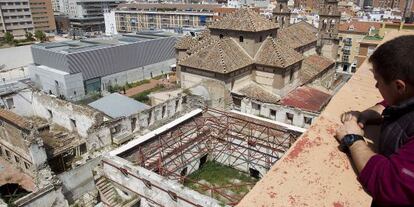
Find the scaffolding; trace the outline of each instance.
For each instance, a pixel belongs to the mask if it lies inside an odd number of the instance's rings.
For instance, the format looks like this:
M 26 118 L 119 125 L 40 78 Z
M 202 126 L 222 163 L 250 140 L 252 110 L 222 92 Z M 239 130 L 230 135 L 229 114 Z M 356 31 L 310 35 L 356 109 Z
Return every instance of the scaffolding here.
M 269 122 L 262 121 L 230 112 L 226 112 L 209 108 L 205 108 L 202 114 L 193 117 L 187 120 L 183 123 L 171 129 L 156 135 L 147 141 L 124 153 L 121 156 L 140 166 L 157 173 L 167 178 L 181 182 L 195 182 L 204 189 L 212 194 L 218 194 L 228 200 L 227 205 L 236 205 L 243 197 L 228 194 L 226 189 L 233 189 L 242 186 L 253 186 L 255 183 L 242 183 L 217 187 L 213 187 L 188 178 L 188 174 L 195 171 L 201 167 L 201 158 L 207 156 L 212 160 L 245 172 L 252 174 L 252 171 L 259 172 L 259 169 L 265 172 L 289 149 L 300 133 L 288 130 L 277 126 Z

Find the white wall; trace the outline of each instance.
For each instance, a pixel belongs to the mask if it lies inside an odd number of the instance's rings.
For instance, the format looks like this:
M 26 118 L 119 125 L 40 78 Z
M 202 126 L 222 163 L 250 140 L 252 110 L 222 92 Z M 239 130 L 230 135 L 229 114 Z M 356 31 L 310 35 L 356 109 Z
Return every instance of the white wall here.
M 108 35 L 114 35 L 118 34 L 116 24 L 115 17 L 115 13 L 112 9 L 112 11 L 104 13 L 105 29 L 105 34 Z
M 112 74 L 101 78 L 102 90 L 107 90 L 109 84 L 122 86 L 126 84 L 127 82 L 130 83 L 140 81 L 146 79 L 150 79 L 151 77 L 151 72 L 153 77 L 163 74 L 169 73 L 171 70 L 170 65 L 175 64 L 176 61 L 174 57 L 174 59 L 170 59 L 162 62 L 149 65 L 125 71 L 118 73 Z
M 62 193 L 61 188 L 56 188 L 50 184 L 49 186 L 27 195 L 15 202 L 17 206 L 26 207 L 65 207 L 69 206 Z
M 44 66 L 29 65 L 29 75 L 31 80 L 34 81 L 41 90 L 47 93 L 52 92 L 55 96 L 63 95 L 69 100 L 74 100 L 74 101 L 82 99 L 84 97 L 85 93 L 82 74 L 80 73 L 74 74 L 70 74 L 50 67 Z
M 265 103 L 249 100 L 251 99 L 244 98 L 241 103 L 241 112 L 261 116 L 266 117 L 271 119 L 277 121 L 293 125 L 299 127 L 303 128 L 307 128 L 310 126 L 307 124 L 305 124 L 304 118 L 307 117 L 312 118 L 312 122 L 320 114 L 305 111 L 298 109 L 290 107 L 274 104 Z M 253 102 L 260 105 L 260 111 L 258 114 L 252 107 Z M 287 113 L 293 114 L 293 123 L 289 123 L 286 116 L 286 112 Z M 276 111 L 276 117 L 272 117 L 270 111 L 271 109 Z
M 88 137 L 88 129 L 97 122 L 100 117 L 97 117 L 100 113 L 92 109 L 86 107 L 73 104 L 69 102 L 57 99 L 44 94 L 38 93 L 34 93 L 33 102 L 33 109 L 35 115 L 45 119 L 51 119 L 53 123 L 55 123 L 71 131 L 76 131 L 80 136 L 84 137 Z M 71 122 L 71 119 L 76 121 L 76 126 L 75 128 Z M 52 111 L 52 118 L 51 116 L 48 110 Z
M 136 193 L 138 193 L 152 199 L 163 206 L 178 207 L 191 207 L 195 206 L 179 198 L 175 202 L 168 193 L 154 186 L 159 186 L 168 191 L 174 192 L 178 196 L 202 206 L 212 206 L 210 207 L 220 206 L 216 200 L 192 190 L 174 181 L 165 178 L 153 172 L 138 166 L 133 166 L 133 164 L 119 157 L 108 157 L 104 157 L 104 161 L 112 164 L 110 165 L 103 163 L 103 168 L 105 176 L 110 180 L 114 181 L 120 185 L 128 188 L 132 190 Z M 135 176 L 125 176 L 118 168 L 126 168 L 128 172 L 133 174 Z M 152 187 L 148 188 L 141 179 L 137 179 L 137 177 L 151 182 Z

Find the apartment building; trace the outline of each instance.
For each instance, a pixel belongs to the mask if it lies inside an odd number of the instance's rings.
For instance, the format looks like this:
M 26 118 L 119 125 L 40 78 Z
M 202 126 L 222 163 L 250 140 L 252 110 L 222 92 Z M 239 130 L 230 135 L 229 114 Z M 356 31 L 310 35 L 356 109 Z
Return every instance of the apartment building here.
M 360 48 L 359 49 L 360 43 L 367 35 L 372 37 L 378 34 L 381 27 L 381 23 L 375 22 L 370 22 L 350 21 L 352 22 L 341 23 L 339 26 L 339 40 L 340 38 L 339 47 L 340 47 L 338 53 L 337 62 L 338 72 L 347 73 L 355 73 L 358 65 L 358 59 L 355 57 L 358 55 Z
M 34 32 L 34 26 L 30 6 L 29 0 L 8 0 L 0 2 L 0 37 L 3 37 L 6 32 L 10 32 L 17 38 L 24 38 L 25 32 Z
M 215 10 L 218 9 L 222 6 L 218 4 L 159 4 L 137 3 L 129 3 L 127 4 L 120 4 L 114 12 L 115 23 L 117 31 L 121 33 L 127 33 L 137 31 L 152 29 L 170 29 L 179 32 L 184 28 L 188 28 L 204 26 L 213 21 L 217 17 L 219 12 Z
M 105 31 L 104 16 L 104 12 L 107 12 L 117 7 L 119 3 L 125 2 L 125 0 L 58 0 L 59 6 L 55 8 L 58 8 L 60 12 L 69 16 L 71 27 L 75 30 L 86 32 Z
M 35 30 L 38 30 L 43 31 L 47 33 L 54 33 L 56 30 L 54 15 L 52 6 L 52 2 L 49 0 L 30 0 L 30 8 L 31 10 L 34 27 Z

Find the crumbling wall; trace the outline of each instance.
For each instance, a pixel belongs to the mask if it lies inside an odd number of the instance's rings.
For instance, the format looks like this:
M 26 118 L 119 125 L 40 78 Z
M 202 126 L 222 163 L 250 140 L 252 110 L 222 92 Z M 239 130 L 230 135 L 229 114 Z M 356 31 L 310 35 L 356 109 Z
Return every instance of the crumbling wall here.
M 61 100 L 39 92 L 35 92 L 33 98 L 33 106 L 34 114 L 42 118 L 50 120 L 55 123 L 65 128 L 70 131 L 74 131 L 78 133 L 81 137 L 87 137 L 88 135 L 87 130 L 93 126 L 101 124 L 103 120 L 104 115 L 100 112 L 88 107 L 75 104 L 67 101 Z
M 319 114 L 306 111 L 295 108 L 285 106 L 281 105 L 260 102 L 246 98 L 243 98 L 241 104 L 241 109 L 240 107 L 241 112 L 254 115 L 259 116 L 265 117 L 276 121 L 292 125 L 303 128 L 307 128 L 311 125 L 305 122 L 305 117 L 311 119 L 311 123 L 317 116 L 318 118 Z M 260 111 L 257 111 L 252 108 L 252 103 L 260 105 Z M 293 119 L 292 122 L 288 120 L 287 115 L 288 113 L 293 115 Z M 275 115 L 271 113 L 271 110 L 275 111 Z
M 150 203 L 156 203 L 162 206 L 178 207 L 208 206 L 214 207 L 215 206 L 220 206 L 217 200 L 211 198 L 189 189 L 176 182 L 161 176 L 142 167 L 134 166 L 129 162 L 119 157 L 108 157 L 103 158 L 103 167 L 104 175 L 111 181 L 126 188 L 131 191 L 141 196 L 141 201 L 145 204 Z
M 6 160 L 26 173 L 33 176 L 37 169 L 41 168 L 45 163 L 47 159 L 46 153 L 43 144 L 42 140 L 38 137 L 36 129 L 22 129 L 16 126 L 5 121 L 0 121 L 2 127 L 0 127 L 0 156 L 4 157 Z
M 69 206 L 62 193 L 62 188 L 60 187 L 56 187 L 52 185 L 49 185 L 35 192 L 29 194 L 20 199 L 15 202 L 15 205 L 19 207 L 65 207 Z
M 66 199 L 71 203 L 80 198 L 85 194 L 92 191 L 96 189 L 93 176 L 92 171 L 102 160 L 101 156 L 96 158 L 88 161 L 84 164 L 78 167 L 60 174 L 57 176 L 62 183 L 62 191 Z
M 87 138 L 87 149 L 98 149 L 109 145 L 113 143 L 120 144 L 132 139 L 137 135 L 140 135 L 148 131 L 149 128 L 155 127 L 179 114 L 192 106 L 188 106 L 187 101 L 187 95 L 179 95 L 179 96 L 168 100 L 163 103 L 157 105 L 133 115 L 105 122 L 98 126 L 92 128 L 88 131 L 89 135 Z

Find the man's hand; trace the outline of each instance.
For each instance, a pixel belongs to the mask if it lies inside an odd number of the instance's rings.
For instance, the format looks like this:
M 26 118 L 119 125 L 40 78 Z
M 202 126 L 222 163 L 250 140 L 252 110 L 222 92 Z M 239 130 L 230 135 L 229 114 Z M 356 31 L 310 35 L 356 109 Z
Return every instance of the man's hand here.
M 349 111 L 344 113 L 343 113 L 340 118 L 341 118 L 341 122 L 344 123 L 347 121 L 353 120 L 357 122 L 360 128 L 364 128 L 365 125 L 367 121 L 368 117 L 366 117 L 364 113 L 359 111 Z
M 354 117 L 349 120 L 345 121 L 342 126 L 340 126 L 338 130 L 336 132 L 336 136 L 335 136 L 338 141 L 339 143 L 345 135 L 350 134 L 355 134 L 363 136 L 364 134 L 364 132 L 361 127 L 357 121 L 355 117 Z

